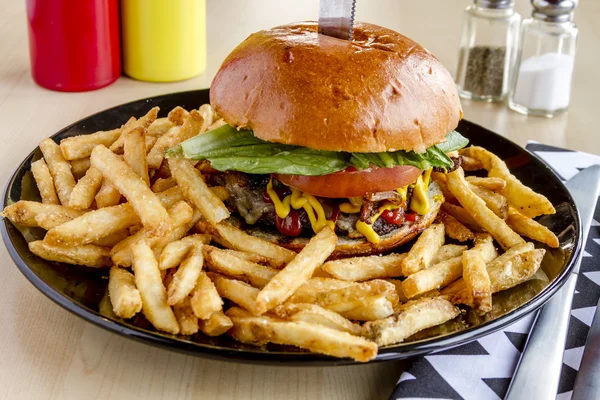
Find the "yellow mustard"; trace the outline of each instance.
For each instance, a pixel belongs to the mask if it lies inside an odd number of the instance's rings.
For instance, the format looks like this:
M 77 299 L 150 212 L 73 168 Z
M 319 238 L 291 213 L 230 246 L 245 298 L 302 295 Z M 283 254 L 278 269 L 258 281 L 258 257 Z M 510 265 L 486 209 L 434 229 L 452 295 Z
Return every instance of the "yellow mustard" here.
M 410 209 L 415 212 L 421 215 L 427 214 L 430 210 L 430 200 L 428 194 L 428 188 L 432 169 L 429 169 L 423 174 L 419 176 L 414 186 L 411 200 L 410 205 Z
M 167 82 L 187 79 L 199 74 L 206 69 L 206 7 L 205 0 L 121 0 L 123 68 L 126 75 L 139 80 L 157 82 Z
M 326 219 L 325 212 L 319 201 L 312 195 L 304 193 L 296 189 L 292 188 L 292 194 L 287 196 L 281 201 L 272 184 L 272 178 L 267 185 L 267 194 L 273 202 L 276 213 L 278 217 L 283 219 L 287 217 L 292 207 L 297 210 L 303 208 L 307 214 L 313 230 L 316 234 L 326 226 L 330 226 L 331 230 L 335 228 L 335 222 Z

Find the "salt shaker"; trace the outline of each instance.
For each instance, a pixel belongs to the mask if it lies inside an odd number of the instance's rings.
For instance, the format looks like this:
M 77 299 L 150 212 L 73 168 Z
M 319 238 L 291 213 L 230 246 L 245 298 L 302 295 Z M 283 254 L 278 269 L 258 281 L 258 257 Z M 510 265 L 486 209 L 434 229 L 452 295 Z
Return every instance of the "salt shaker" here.
M 458 87 L 459 95 L 464 98 L 487 101 L 498 101 L 505 99 L 510 87 L 511 73 L 515 60 L 521 16 L 514 9 L 514 0 L 475 0 L 465 10 L 456 80 Z
M 518 66 L 509 100 L 509 107 L 519 113 L 550 117 L 564 112 L 568 109 L 576 48 L 578 29 L 572 21 L 574 9 L 577 5 L 577 0 L 530 0 L 534 8 L 532 17 L 523 21 L 517 61 Z

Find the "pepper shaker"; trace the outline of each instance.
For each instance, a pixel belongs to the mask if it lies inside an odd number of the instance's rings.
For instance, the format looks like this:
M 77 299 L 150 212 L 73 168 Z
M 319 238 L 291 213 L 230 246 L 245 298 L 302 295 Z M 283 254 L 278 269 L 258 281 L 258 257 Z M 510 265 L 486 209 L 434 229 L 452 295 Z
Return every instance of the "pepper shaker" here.
M 498 101 L 505 99 L 510 87 L 511 73 L 515 58 L 521 17 L 514 9 L 514 0 L 475 0 L 465 10 L 456 80 L 460 97 L 468 99 L 491 101 Z
M 550 117 L 564 112 L 568 109 L 576 48 L 578 29 L 572 21 L 574 10 L 577 5 L 577 0 L 530 0 L 534 8 L 532 17 L 523 21 L 519 49 L 517 59 L 517 70 L 509 99 L 509 107 L 518 112 L 525 114 Z

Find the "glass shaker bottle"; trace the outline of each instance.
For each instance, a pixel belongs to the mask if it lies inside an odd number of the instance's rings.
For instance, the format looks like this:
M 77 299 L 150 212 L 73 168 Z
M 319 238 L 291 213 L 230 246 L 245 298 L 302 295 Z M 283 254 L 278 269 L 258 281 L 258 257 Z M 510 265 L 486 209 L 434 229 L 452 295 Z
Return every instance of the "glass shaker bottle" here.
M 498 101 L 505 98 L 510 88 L 511 72 L 514 63 L 519 30 L 520 16 L 514 9 L 514 0 L 474 0 L 474 3 L 468 6 L 465 11 L 456 79 L 460 96 L 467 99 L 490 101 Z
M 550 117 L 566 111 L 569 104 L 578 30 L 572 20 L 574 10 L 577 5 L 577 0 L 530 0 L 534 8 L 532 17 L 523 21 L 517 63 L 516 73 L 509 99 L 509 107 L 519 113 Z

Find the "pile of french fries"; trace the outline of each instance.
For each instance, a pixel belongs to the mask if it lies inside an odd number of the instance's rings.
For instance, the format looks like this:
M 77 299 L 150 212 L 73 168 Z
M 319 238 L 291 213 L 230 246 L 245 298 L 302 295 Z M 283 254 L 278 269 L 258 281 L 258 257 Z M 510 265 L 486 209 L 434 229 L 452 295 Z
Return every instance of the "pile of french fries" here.
M 166 149 L 224 123 L 207 104 L 189 112 L 178 106 L 163 118 L 158 118 L 158 107 L 114 130 L 66 138 L 59 145 L 49 138 L 39 143 L 43 157 L 30 165 L 42 202 L 20 201 L 5 208 L 2 215 L 17 225 L 46 229 L 45 238 L 28 243 L 31 252 L 46 260 L 109 270 L 108 291 L 112 312 L 126 320 L 141 312 L 157 330 L 171 334 L 193 335 L 199 332 L 209 336 L 228 335 L 241 342 L 258 345 L 273 343 L 295 346 L 318 353 L 365 362 L 377 356 L 378 347 L 399 343 L 420 331 L 449 321 L 461 314 L 461 304 L 484 314 L 492 309 L 492 294 L 513 287 L 533 277 L 545 253 L 523 237 L 557 247 L 559 239 L 532 217 L 555 212 L 549 201 L 517 180 L 499 158 L 479 146 L 462 149 L 463 167 L 447 174 L 432 174 L 446 198 L 436 222 L 424 231 L 407 253 L 328 260 L 338 240 L 333 230 L 324 227 L 299 254 L 248 234 L 228 222 L 229 212 L 223 201 L 229 196 L 224 187 L 209 187 L 203 178 L 207 163 L 163 157 Z M 488 177 L 464 177 L 464 170 L 486 169 Z

